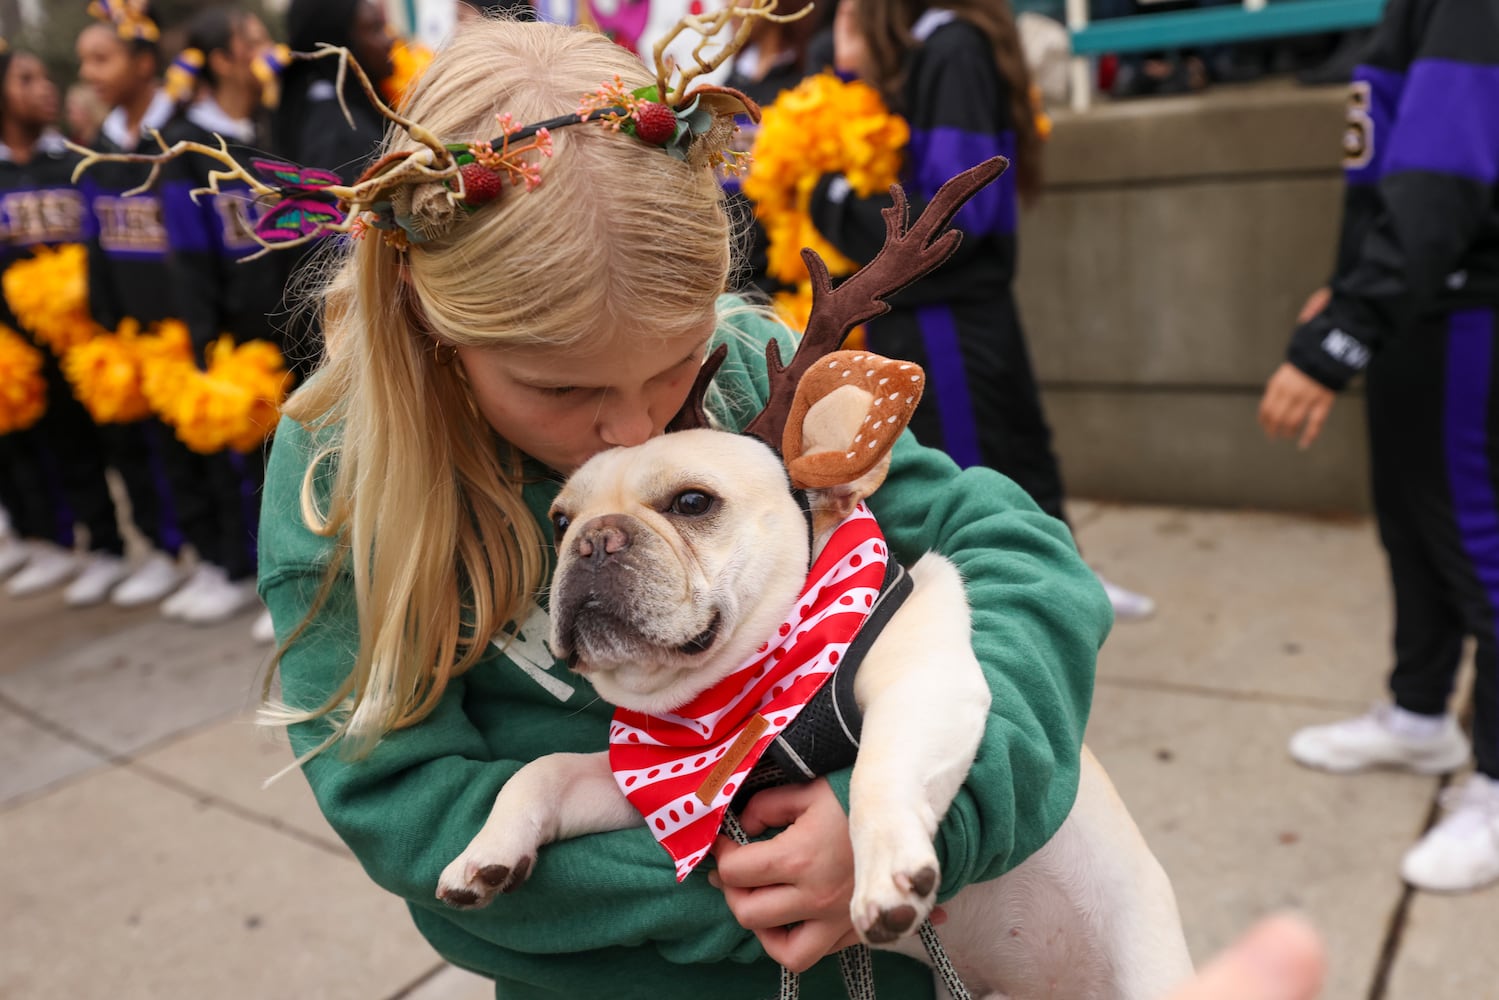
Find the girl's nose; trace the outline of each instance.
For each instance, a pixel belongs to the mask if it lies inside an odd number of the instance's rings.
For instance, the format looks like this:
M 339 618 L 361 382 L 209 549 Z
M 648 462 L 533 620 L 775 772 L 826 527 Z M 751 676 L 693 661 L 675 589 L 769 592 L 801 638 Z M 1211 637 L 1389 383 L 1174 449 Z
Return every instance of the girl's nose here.
M 612 403 L 600 414 L 599 431 L 601 438 L 611 447 L 628 447 L 642 444 L 652 436 L 654 428 L 649 409 L 643 400 L 629 401 L 620 400 Z

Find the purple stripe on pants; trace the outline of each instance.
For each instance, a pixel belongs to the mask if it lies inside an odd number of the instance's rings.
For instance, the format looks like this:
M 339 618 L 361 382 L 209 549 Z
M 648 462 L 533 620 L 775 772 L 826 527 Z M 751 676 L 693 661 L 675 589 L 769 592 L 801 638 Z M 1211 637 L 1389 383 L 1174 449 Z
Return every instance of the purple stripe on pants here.
M 981 464 L 982 458 L 978 440 L 978 432 L 962 358 L 956 324 L 951 310 L 945 306 L 930 305 L 917 308 L 917 319 L 926 353 L 926 373 L 929 379 L 927 395 L 935 398 L 942 436 L 941 448 L 961 467 L 965 468 Z
M 1454 514 L 1463 548 L 1492 609 L 1499 615 L 1499 509 L 1494 492 L 1488 435 L 1493 355 L 1494 313 L 1488 309 L 1453 313 L 1449 320 L 1444 415 L 1444 447 Z

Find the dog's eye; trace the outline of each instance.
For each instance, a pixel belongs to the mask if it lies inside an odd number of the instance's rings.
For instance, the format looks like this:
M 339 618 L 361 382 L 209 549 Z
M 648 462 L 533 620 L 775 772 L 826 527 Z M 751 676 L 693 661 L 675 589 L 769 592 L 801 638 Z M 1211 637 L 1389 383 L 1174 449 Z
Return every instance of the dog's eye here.
M 712 495 L 699 490 L 686 490 L 674 497 L 670 506 L 669 511 L 674 514 L 690 517 L 700 517 L 713 510 L 716 500 Z
M 559 539 L 564 535 L 571 523 L 571 518 L 563 512 L 554 512 L 551 517 L 555 533 L 555 536 Z

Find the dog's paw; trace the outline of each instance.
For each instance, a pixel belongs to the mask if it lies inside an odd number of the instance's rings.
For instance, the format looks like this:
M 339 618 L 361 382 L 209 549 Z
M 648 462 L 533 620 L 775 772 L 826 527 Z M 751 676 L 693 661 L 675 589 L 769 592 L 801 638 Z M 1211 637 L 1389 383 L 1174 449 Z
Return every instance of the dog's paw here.
M 436 896 L 449 906 L 459 909 L 475 909 L 488 905 L 497 894 L 509 893 L 519 887 L 529 876 L 535 860 L 534 855 L 524 855 L 509 864 L 496 862 L 471 848 L 445 868 L 439 880 Z
M 854 838 L 855 866 L 855 886 L 851 904 L 851 916 L 855 929 L 866 943 L 874 945 L 890 943 L 915 930 L 930 914 L 940 882 L 940 869 L 933 847 L 920 822 L 892 823 L 887 813 L 878 830 L 865 832 Z
M 863 892 L 857 887 L 850 907 L 855 929 L 866 943 L 876 945 L 890 943 L 915 930 L 928 916 L 933 906 L 939 878 L 937 863 L 934 857 L 931 862 L 909 871 L 902 871 L 889 876 L 886 885 Z

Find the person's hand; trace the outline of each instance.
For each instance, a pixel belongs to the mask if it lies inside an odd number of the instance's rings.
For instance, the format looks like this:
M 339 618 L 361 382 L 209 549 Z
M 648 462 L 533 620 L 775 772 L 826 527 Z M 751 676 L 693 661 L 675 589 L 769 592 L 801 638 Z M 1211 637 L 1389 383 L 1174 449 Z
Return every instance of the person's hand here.
M 1166 1000 L 1311 1000 L 1321 992 L 1326 962 L 1323 944 L 1315 931 L 1301 919 L 1290 915 L 1278 915 L 1262 921 L 1220 954 L 1193 979 L 1171 994 Z
M 1319 435 L 1336 399 L 1335 393 L 1287 362 L 1281 364 L 1268 381 L 1258 410 L 1258 420 L 1267 437 L 1274 439 L 1295 437 L 1300 432 L 1299 448 L 1308 448 Z
M 833 24 L 834 68 L 840 73 L 862 77 L 866 75 L 866 45 L 858 26 L 856 0 L 841 0 L 836 10 Z
M 1297 319 L 1298 324 L 1304 324 L 1322 312 L 1326 307 L 1331 297 L 1331 286 L 1323 286 L 1311 293 L 1298 314 Z
M 728 906 L 741 926 L 754 932 L 769 956 L 792 971 L 802 972 L 827 955 L 859 942 L 849 915 L 853 888 L 853 857 L 846 814 L 825 778 L 809 784 L 772 788 L 751 797 L 739 819 L 751 838 L 771 828 L 786 828 L 770 839 L 741 846 L 720 835 L 714 848 L 718 868 L 709 878 L 723 889 Z

